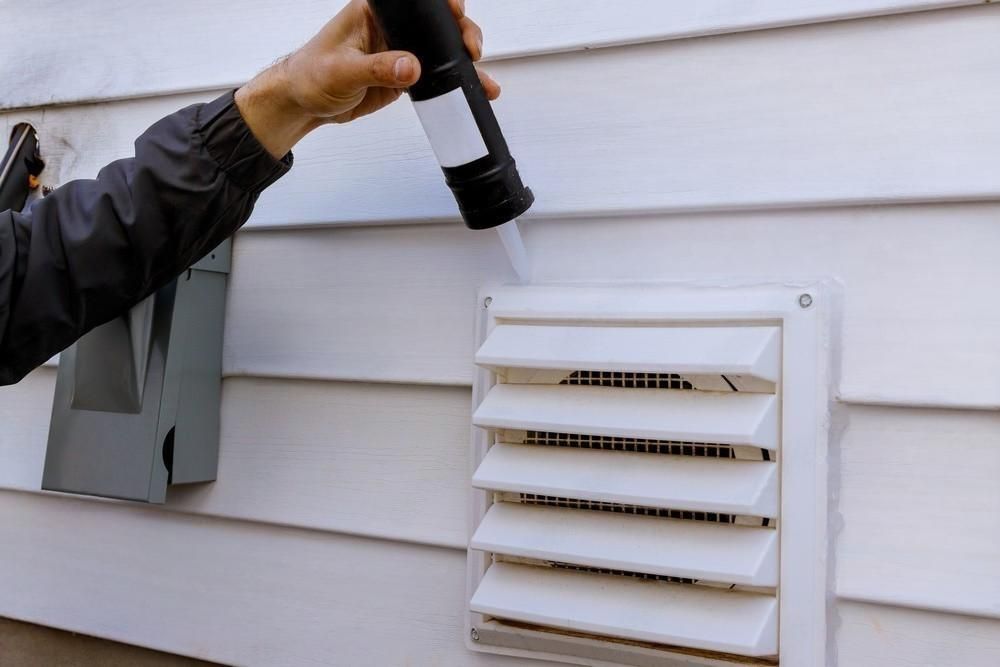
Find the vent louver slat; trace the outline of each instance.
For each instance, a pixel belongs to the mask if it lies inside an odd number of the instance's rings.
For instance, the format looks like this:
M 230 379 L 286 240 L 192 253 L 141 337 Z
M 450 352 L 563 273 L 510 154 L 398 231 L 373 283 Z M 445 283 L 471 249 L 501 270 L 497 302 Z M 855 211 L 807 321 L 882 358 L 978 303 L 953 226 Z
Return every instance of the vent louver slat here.
M 723 444 L 744 445 L 770 449 L 778 449 L 778 420 L 775 397 L 769 394 L 700 392 L 692 391 L 632 389 L 563 385 L 500 384 L 490 391 L 474 414 L 473 423 L 483 428 L 531 430 Z
M 476 363 L 510 377 L 512 371 L 520 369 L 552 370 L 585 368 L 596 371 L 640 370 L 649 373 L 669 372 L 684 375 L 729 375 L 740 378 L 755 379 L 772 385 L 777 381 L 780 365 L 779 330 L 773 327 L 701 327 L 697 328 L 560 326 L 503 324 L 496 327 L 476 355 Z M 529 381 L 530 375 L 524 374 L 517 381 Z
M 777 601 L 773 596 L 667 583 L 641 581 L 627 578 L 496 562 L 486 572 L 469 605 L 473 611 L 510 620 L 584 633 L 749 656 L 768 656 L 777 653 Z
M 480 489 L 551 496 L 670 509 L 728 513 L 775 518 L 778 512 L 777 467 L 774 463 L 759 461 L 721 460 L 699 457 L 639 454 L 609 451 L 498 443 L 491 448 L 473 476 L 473 486 Z
M 497 503 L 491 507 L 471 540 L 471 548 L 511 556 L 592 567 L 761 587 L 777 586 L 778 567 L 776 531 L 768 529 L 636 516 L 506 503 Z

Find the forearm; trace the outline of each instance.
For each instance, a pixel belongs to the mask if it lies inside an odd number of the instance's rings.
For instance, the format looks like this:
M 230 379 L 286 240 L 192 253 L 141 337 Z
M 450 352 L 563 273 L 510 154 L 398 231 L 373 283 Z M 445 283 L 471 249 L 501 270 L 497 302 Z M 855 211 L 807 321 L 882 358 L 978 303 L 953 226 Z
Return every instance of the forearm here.
M 7 304 L 6 312 L 0 311 L 0 384 L 13 382 L 93 328 L 113 318 L 164 285 L 230 235 L 249 217 L 259 192 L 287 171 L 290 161 L 275 161 L 255 140 L 230 99 L 221 98 L 213 103 L 186 108 L 156 123 L 135 142 L 135 157 L 107 165 L 94 180 L 74 181 L 58 189 L 23 213 L 0 213 L 0 304 Z

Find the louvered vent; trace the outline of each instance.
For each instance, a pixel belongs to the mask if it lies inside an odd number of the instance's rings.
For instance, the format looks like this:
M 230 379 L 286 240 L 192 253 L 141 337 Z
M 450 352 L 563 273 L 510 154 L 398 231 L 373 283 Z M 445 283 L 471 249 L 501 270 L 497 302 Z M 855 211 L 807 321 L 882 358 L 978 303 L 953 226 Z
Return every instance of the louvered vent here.
M 483 369 L 473 421 L 481 430 L 472 485 L 482 492 L 482 511 L 470 542 L 473 586 L 470 608 L 482 625 L 570 637 L 565 653 L 577 652 L 580 638 L 605 646 L 614 643 L 756 663 L 775 663 L 779 653 L 779 548 L 784 524 L 780 509 L 782 453 L 782 327 L 773 321 L 726 323 L 675 321 L 601 320 L 601 312 L 554 319 L 526 308 L 522 314 L 506 300 L 491 317 L 475 362 Z

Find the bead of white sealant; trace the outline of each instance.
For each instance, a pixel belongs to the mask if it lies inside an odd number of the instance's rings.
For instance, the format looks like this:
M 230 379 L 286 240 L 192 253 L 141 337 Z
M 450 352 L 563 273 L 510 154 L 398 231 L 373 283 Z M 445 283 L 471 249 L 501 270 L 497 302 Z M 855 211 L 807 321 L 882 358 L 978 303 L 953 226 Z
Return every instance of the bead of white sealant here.
M 517 219 L 496 227 L 511 264 L 521 283 L 529 282 L 531 272 L 527 252 L 519 231 Z

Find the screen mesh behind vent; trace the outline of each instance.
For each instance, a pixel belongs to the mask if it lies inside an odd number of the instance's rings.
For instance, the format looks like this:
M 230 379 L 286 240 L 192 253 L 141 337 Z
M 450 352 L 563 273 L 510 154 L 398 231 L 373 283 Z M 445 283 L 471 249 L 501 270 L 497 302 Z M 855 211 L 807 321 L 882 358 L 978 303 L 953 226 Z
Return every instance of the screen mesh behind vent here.
M 581 566 L 569 563 L 563 563 L 552 561 L 548 561 L 546 565 L 554 568 L 601 575 L 625 577 L 650 581 L 655 581 L 687 585 L 692 585 L 696 584 L 698 580 L 694 579 L 636 572 L 603 568 Z
M 655 440 L 636 438 L 629 438 L 533 431 L 527 431 L 523 444 L 569 447 L 641 453 L 708 457 L 715 458 L 737 458 L 734 450 L 731 446 L 689 442 Z
M 637 372 L 616 372 L 579 370 L 574 372 L 560 383 L 564 385 L 597 386 L 627 388 L 692 390 L 696 388 L 682 376 L 675 374 L 645 373 Z
M 532 494 L 520 494 L 516 501 L 525 504 L 567 508 L 581 510 L 609 512 L 639 516 L 647 516 L 683 520 L 703 521 L 732 524 L 736 522 L 736 516 L 731 514 L 711 512 L 699 512 L 648 507 L 615 503 L 582 500 Z

